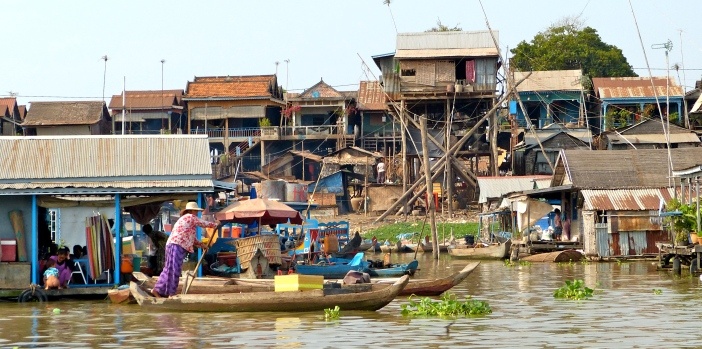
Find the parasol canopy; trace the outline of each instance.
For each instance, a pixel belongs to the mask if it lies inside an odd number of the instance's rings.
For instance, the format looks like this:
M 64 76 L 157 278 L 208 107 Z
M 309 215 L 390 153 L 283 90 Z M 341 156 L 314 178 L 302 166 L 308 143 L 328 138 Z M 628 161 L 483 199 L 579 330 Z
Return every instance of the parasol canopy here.
M 283 203 L 266 199 L 258 198 L 254 199 L 246 200 L 236 202 L 215 213 L 215 218 L 220 221 L 225 222 L 248 223 L 259 222 L 263 225 L 286 223 L 289 221 L 294 224 L 302 224 L 302 218 L 299 212 L 287 205 Z

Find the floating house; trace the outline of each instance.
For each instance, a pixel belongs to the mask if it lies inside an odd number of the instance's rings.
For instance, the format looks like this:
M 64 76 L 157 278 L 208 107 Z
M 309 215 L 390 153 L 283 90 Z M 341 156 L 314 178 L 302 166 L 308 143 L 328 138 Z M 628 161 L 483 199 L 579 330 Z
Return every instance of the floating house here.
M 80 284 L 70 284 L 70 289 L 46 291 L 49 295 L 64 296 L 87 294 L 103 294 L 122 282 L 119 267 L 123 251 L 121 242 L 124 232 L 122 215 L 125 210 L 140 224 L 147 223 L 158 214 L 160 205 L 170 200 L 199 201 L 201 208 L 205 202 L 202 194 L 213 191 L 212 175 L 208 157 L 208 142 L 205 136 L 128 135 L 124 136 L 64 136 L 0 137 L 0 198 L 0 238 L 15 243 L 17 257 L 0 263 L 0 296 L 16 296 L 31 284 L 41 284 L 40 258 L 52 243 L 87 246 L 88 258 L 80 263 Z M 86 233 L 87 222 L 97 222 L 103 235 Z M 141 158 L 156 161 L 150 166 L 137 166 Z M 113 219 L 114 224 L 104 224 Z

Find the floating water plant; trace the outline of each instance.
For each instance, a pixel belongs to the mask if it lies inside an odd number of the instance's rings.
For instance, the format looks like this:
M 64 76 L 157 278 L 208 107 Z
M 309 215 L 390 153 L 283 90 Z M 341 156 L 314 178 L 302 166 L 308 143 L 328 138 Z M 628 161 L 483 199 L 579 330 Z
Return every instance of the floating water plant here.
M 593 290 L 585 286 L 583 280 L 566 280 L 565 285 L 561 287 L 554 292 L 554 298 L 559 298 L 573 300 L 581 300 L 589 298 L 593 296 Z
M 338 306 L 333 307 L 335 308 L 328 308 L 324 309 L 324 313 L 325 313 L 324 317 L 326 321 L 329 321 L 339 319 L 340 315 L 340 307 Z
M 504 265 L 508 267 L 521 266 L 530 266 L 531 264 L 531 262 L 522 260 L 515 262 L 511 261 L 506 259 L 505 261 L 504 259 Z
M 661 289 L 653 289 L 653 293 L 656 295 L 661 295 L 663 293 Z
M 420 298 L 415 296 L 410 296 L 408 300 L 410 304 L 405 304 L 401 305 L 403 315 L 407 316 L 444 317 L 469 316 L 485 315 L 493 312 L 487 302 L 478 300 L 472 300 L 469 295 L 464 301 L 459 301 L 454 294 L 444 294 L 440 300 L 435 300 L 428 297 L 424 297 Z

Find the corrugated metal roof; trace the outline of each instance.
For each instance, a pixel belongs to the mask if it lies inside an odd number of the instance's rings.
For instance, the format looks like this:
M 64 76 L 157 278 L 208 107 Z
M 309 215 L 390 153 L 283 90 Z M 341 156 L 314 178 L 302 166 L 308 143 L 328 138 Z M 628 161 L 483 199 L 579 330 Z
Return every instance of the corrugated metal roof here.
M 478 177 L 477 180 L 480 192 L 478 203 L 486 203 L 488 199 L 492 199 L 499 198 L 506 194 L 521 191 L 534 189 L 535 184 L 533 183 L 537 180 L 546 179 L 550 179 L 550 176 L 517 176 L 495 177 Z
M 626 135 L 610 134 L 606 136 L 612 143 L 637 144 L 662 144 L 667 143 L 665 135 L 661 134 L 646 134 Z M 671 143 L 701 143 L 699 138 L 695 133 L 689 132 L 691 133 L 684 133 L 670 134 L 669 137 Z
M 383 88 L 378 81 L 361 81 L 359 85 L 358 98 L 358 108 L 362 110 L 387 110 L 386 97 Z
M 690 113 L 696 113 L 701 111 L 702 109 L 702 94 L 701 94 L 696 101 L 690 111 Z
M 488 57 L 497 56 L 497 50 L 493 48 L 464 48 L 460 49 L 425 49 L 403 50 L 397 50 L 395 57 L 400 59 L 440 58 L 465 57 Z
M 445 49 L 468 48 L 494 48 L 495 44 L 489 31 L 447 31 L 443 32 L 426 32 L 400 33 L 397 35 L 396 46 L 396 50 L 431 49 Z M 493 31 L 496 39 L 499 44 L 499 31 Z
M 314 161 L 318 162 L 322 162 L 323 158 L 322 156 L 313 153 L 308 151 L 304 151 L 290 150 L 289 152 L 294 155 L 303 157 L 304 158 Z
M 116 181 L 112 180 L 102 181 L 68 182 L 44 182 L 0 183 L 0 195 L 4 195 L 30 192 L 38 194 L 69 194 L 86 193 L 90 194 L 105 193 L 137 193 L 188 192 L 199 192 L 212 190 L 213 183 L 211 179 L 185 179 L 183 180 L 153 180 L 131 181 Z
M 574 188 L 583 189 L 617 189 L 658 188 L 670 186 L 668 175 L 668 149 L 647 149 L 606 151 L 574 150 L 562 150 L 558 159 L 552 186 L 559 186 L 570 182 Z M 698 148 L 676 148 L 670 150 L 674 170 L 688 168 L 702 163 L 702 150 Z M 565 173 L 566 177 L 558 176 L 558 173 Z
M 582 190 L 581 192 L 584 198 L 583 210 L 599 210 L 630 211 L 658 210 L 660 206 L 661 202 L 667 202 L 674 197 L 674 190 L 671 188 L 663 188 L 659 189 L 627 189 L 605 190 Z
M 533 71 L 530 76 L 519 85 L 517 87 L 518 92 L 547 91 L 580 91 L 581 87 L 582 72 L 579 70 L 558 70 L 556 71 Z M 526 77 L 530 72 L 514 72 L 514 78 L 518 81 Z
M 206 136 L 174 135 L 122 136 L 20 137 L 0 137 L 0 161 L 3 165 L 0 169 L 0 185 L 23 189 L 38 188 L 43 190 L 53 188 L 115 188 L 114 192 L 120 192 L 120 189 L 136 189 L 141 188 L 147 191 L 151 188 L 173 186 L 183 189 L 190 187 L 212 187 L 208 140 Z
M 646 97 L 653 98 L 655 96 L 651 81 L 652 79 L 656 89 L 656 93 L 658 97 L 666 96 L 666 92 L 673 97 L 684 97 L 684 90 L 671 78 L 668 83 L 666 77 L 612 77 L 610 78 L 592 78 L 594 89 L 599 98 L 637 98 Z M 670 84 L 667 90 L 667 84 Z

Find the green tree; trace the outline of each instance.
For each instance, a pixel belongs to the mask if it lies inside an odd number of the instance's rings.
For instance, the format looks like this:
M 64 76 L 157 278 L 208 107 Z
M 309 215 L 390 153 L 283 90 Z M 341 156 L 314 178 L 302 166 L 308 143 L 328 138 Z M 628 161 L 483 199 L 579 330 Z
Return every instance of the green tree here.
M 443 24 L 442 23 L 440 19 L 437 19 L 437 23 L 436 27 L 433 27 L 425 32 L 438 32 L 457 31 L 462 31 L 462 28 L 459 27 L 458 24 L 452 28 L 447 26 Z
M 532 71 L 582 69 L 584 75 L 592 77 L 618 77 L 637 76 L 620 49 L 615 46 L 603 42 L 596 30 L 590 27 L 584 27 L 576 21 L 566 19 L 550 26 L 544 31 L 538 33 L 529 43 L 522 41 L 510 52 L 514 55 L 510 63 L 516 71 Z

